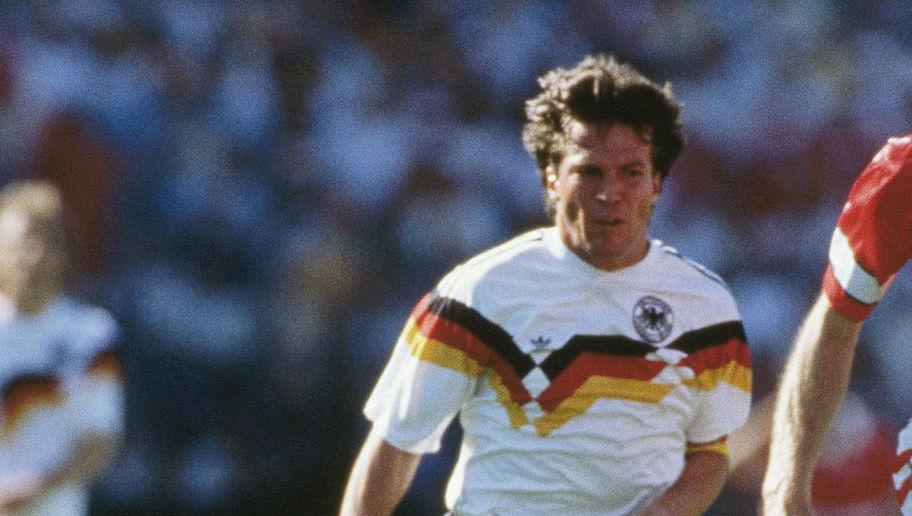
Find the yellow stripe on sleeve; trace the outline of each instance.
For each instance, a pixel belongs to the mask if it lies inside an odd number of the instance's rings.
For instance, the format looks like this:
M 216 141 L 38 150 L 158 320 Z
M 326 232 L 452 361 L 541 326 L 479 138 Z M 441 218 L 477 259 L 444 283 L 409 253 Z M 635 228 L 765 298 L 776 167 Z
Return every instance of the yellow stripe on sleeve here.
M 718 368 L 706 370 L 696 377 L 682 382 L 686 385 L 708 391 L 714 389 L 719 383 L 723 381 L 747 393 L 751 393 L 752 379 L 752 371 L 733 360 L 724 366 Z
M 688 442 L 685 452 L 685 456 L 700 452 L 714 452 L 722 455 L 728 457 L 729 451 L 727 437 L 723 438 L 723 439 L 707 443 L 692 443 Z
M 403 333 L 403 337 L 409 343 L 411 354 L 419 360 L 432 363 L 442 367 L 463 373 L 474 378 L 479 377 L 484 370 L 477 362 L 461 350 L 436 340 L 427 337 L 421 333 L 417 325 L 410 318 Z

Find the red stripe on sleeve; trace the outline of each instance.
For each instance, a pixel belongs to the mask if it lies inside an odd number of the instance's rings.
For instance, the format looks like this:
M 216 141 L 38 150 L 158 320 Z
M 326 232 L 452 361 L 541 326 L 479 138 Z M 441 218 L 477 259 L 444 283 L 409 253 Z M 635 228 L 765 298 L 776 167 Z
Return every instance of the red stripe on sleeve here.
M 510 364 L 497 355 L 490 347 L 465 328 L 441 316 L 425 311 L 416 317 L 420 332 L 427 337 L 459 350 L 474 360 L 482 367 L 492 367 L 499 376 L 510 394 L 511 399 L 521 405 L 532 400 L 531 396 Z M 428 302 L 425 307 L 430 306 Z
M 461 351 L 474 360 L 482 367 L 490 366 L 492 352 L 488 346 L 478 339 L 470 332 L 461 326 L 440 316 L 427 312 L 416 321 L 422 334 L 429 338 L 440 342 Z
M 896 492 L 897 500 L 900 506 L 902 506 L 909 492 L 912 487 L 912 476 L 907 478 Z
M 724 366 L 733 361 L 748 369 L 751 369 L 751 360 L 748 345 L 744 341 L 739 338 L 733 338 L 716 346 L 710 347 L 691 354 L 686 357 L 681 361 L 681 365 L 691 368 L 696 376 L 709 369 L 716 369 Z
M 903 467 L 909 463 L 910 458 L 912 458 L 912 449 L 910 449 L 905 451 L 901 454 L 896 457 L 896 460 L 893 473 L 898 473 Z

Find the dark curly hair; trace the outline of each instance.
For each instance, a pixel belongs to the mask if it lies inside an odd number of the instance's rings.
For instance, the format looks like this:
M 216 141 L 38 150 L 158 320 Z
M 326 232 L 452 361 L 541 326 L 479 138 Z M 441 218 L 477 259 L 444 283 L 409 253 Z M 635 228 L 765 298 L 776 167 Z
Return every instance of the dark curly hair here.
M 653 166 L 663 180 L 667 176 L 673 164 L 683 149 L 684 139 L 680 115 L 681 104 L 673 97 L 670 82 L 661 87 L 651 81 L 628 64 L 620 63 L 612 56 L 600 55 L 587 56 L 572 69 L 555 68 L 538 79 L 542 91 L 526 102 L 526 121 L 522 133 L 524 146 L 536 161 L 542 184 L 546 182 L 546 167 L 561 163 L 568 124 L 572 121 L 603 124 L 623 123 L 630 126 L 645 137 L 651 138 Z M 548 212 L 553 215 L 550 203 L 545 195 Z

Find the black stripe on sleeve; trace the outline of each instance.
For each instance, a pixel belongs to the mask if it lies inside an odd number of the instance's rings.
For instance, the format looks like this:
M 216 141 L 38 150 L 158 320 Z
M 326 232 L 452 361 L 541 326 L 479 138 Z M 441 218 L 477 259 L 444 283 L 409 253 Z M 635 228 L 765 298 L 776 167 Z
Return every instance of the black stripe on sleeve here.
M 498 325 L 490 321 L 476 310 L 452 298 L 438 296 L 433 299 L 428 310 L 432 313 L 450 321 L 464 328 L 485 344 L 511 367 L 519 377 L 523 377 L 535 367 L 534 361 L 520 350 L 510 334 Z
M 685 333 L 668 346 L 668 348 L 682 351 L 689 354 L 728 342 L 731 338 L 737 338 L 746 342 L 746 335 L 741 321 L 729 321 Z

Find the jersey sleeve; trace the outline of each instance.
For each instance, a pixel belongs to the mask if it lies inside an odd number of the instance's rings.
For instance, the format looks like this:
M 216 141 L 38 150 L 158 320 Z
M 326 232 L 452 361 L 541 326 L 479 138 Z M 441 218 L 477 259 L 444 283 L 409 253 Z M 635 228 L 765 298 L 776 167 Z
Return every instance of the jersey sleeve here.
M 912 255 L 912 143 L 908 137 L 892 138 L 864 169 L 852 188 L 833 234 L 829 250 L 829 261 L 821 286 L 833 307 L 850 320 L 860 321 L 867 317 L 881 299 L 895 274 Z
M 75 340 L 77 363 L 75 367 L 75 377 L 72 379 L 68 402 L 71 421 L 80 432 L 115 436 L 123 432 L 123 391 L 119 352 L 120 331 L 117 324 L 107 312 L 99 309 L 94 309 L 84 315 L 79 335 Z
M 410 453 L 428 453 L 438 451 L 443 433 L 447 426 L 473 392 L 490 359 L 490 353 L 472 331 L 466 321 L 472 317 L 473 310 L 459 301 L 442 295 L 436 291 L 425 296 L 414 308 L 398 340 L 388 363 L 365 406 L 365 414 L 388 443 Z
M 697 408 L 691 423 L 685 432 L 688 443 L 709 443 L 729 434 L 744 424 L 748 417 L 751 403 L 752 383 L 751 357 L 742 322 L 730 294 L 726 292 L 718 312 L 727 314 L 726 321 L 695 330 L 688 339 L 688 354 L 680 364 L 687 367 L 694 373 L 692 379 L 687 382 L 694 388 L 697 399 Z

